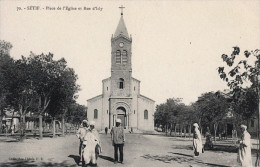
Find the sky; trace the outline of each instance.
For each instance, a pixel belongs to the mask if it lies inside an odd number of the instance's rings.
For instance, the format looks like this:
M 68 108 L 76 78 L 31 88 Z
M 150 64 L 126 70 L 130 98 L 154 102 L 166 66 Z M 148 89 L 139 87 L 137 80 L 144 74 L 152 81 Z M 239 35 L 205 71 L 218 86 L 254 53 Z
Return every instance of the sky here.
M 113 0 L 109 2 L 100 0 L 84 1 L 44 1 L 28 0 L 14 1 L 0 0 L 0 39 L 10 42 L 14 46 L 9 54 L 16 59 L 20 59 L 21 55 L 28 56 L 31 51 L 37 54 L 52 52 L 56 60 L 63 57 L 68 61 L 68 66 L 74 69 L 79 78 L 77 82 L 81 88 L 77 102 L 84 105 L 88 105 L 86 100 L 102 93 L 102 79 L 110 77 L 111 57 L 111 37 L 115 32 L 120 16 L 119 6 L 124 5 L 124 19 L 128 32 L 132 37 L 132 76 L 141 81 L 141 94 L 155 100 L 157 104 L 164 103 L 167 98 L 182 98 L 185 105 L 195 102 L 202 93 L 227 89 L 226 83 L 221 80 L 216 69 L 224 64 L 220 56 L 224 53 L 229 55 L 232 51 L 232 47 L 239 46 L 242 51 L 247 50 L 260 49 L 260 1 L 208 1 L 204 0 L 186 1 L 151 0 L 131 1 L 125 1 Z M 40 10 L 27 10 L 28 6 L 39 6 Z M 83 10 L 66 10 L 66 7 L 81 8 Z M 92 9 L 84 11 L 84 7 Z

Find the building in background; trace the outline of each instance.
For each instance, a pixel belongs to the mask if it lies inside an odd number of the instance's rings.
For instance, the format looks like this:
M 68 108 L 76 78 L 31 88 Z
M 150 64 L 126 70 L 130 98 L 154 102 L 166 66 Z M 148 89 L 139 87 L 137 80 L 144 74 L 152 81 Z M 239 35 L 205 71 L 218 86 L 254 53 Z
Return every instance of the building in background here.
M 131 128 L 146 131 L 150 131 L 154 130 L 154 109 L 155 101 L 147 97 L 140 94 L 140 81 L 132 77 L 132 37 L 128 34 L 126 26 L 123 17 L 123 13 L 121 13 L 121 17 L 118 24 L 117 28 L 114 34 L 111 39 L 111 45 L 112 49 L 111 56 L 111 77 L 107 78 L 102 81 L 102 94 L 87 100 L 88 104 L 88 119 L 96 121 L 96 128 L 102 130 L 106 127 L 110 128 L 115 126 L 115 122 L 117 118 L 121 119 L 123 128 L 124 126 L 127 130 Z

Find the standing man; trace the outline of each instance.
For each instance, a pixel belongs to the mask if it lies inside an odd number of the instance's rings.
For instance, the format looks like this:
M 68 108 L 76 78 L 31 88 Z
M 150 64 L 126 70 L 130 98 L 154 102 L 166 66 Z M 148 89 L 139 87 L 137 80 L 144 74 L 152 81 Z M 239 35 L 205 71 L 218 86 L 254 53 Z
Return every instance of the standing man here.
M 123 164 L 123 148 L 125 140 L 124 128 L 121 125 L 121 119 L 116 119 L 116 127 L 113 127 L 111 130 L 111 134 L 112 144 L 114 147 L 114 163 L 116 164 L 118 161 L 118 150 L 119 148 L 120 156 L 120 160 L 119 162 Z
M 252 167 L 252 163 L 251 150 L 251 143 L 250 139 L 251 137 L 250 135 L 247 131 L 247 126 L 242 124 L 240 127 L 242 132 L 241 138 L 242 139 L 238 141 L 239 145 L 238 156 L 238 161 L 242 166 L 243 167 Z
M 202 152 L 202 140 L 201 135 L 199 129 L 199 125 L 196 123 L 193 124 L 194 129 L 193 140 L 193 146 L 195 157 L 198 157 L 200 152 L 201 154 Z
M 95 122 L 94 121 L 90 121 L 90 125 L 89 123 L 90 126 L 89 131 L 93 133 L 95 137 L 95 139 L 97 143 L 96 148 L 95 146 L 96 157 L 96 159 L 98 155 L 102 152 L 101 141 L 99 136 L 99 132 L 95 129 Z
M 88 121 L 87 120 L 83 120 L 82 123 L 82 124 L 78 130 L 76 136 L 80 139 L 79 152 L 80 158 L 81 156 L 82 150 L 82 146 L 84 138 L 84 137 L 86 134 L 88 130 Z

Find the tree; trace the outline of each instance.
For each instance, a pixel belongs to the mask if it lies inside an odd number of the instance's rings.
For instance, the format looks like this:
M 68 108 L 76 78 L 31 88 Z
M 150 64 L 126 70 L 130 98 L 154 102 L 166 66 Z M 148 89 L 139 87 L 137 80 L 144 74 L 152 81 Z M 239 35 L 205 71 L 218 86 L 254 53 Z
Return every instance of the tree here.
M 8 42 L 1 40 L 0 41 L 0 127 L 1 129 L 2 127 L 2 121 L 3 117 L 5 114 L 4 109 L 7 108 L 8 108 L 8 99 L 7 97 L 10 92 L 10 82 L 13 80 L 10 80 L 9 75 L 9 74 L 13 67 L 13 60 L 10 56 L 10 50 L 12 47 L 12 45 Z M 2 129 L 0 131 L 0 133 L 2 133 Z
M 174 126 L 175 128 L 175 135 L 176 133 L 176 126 L 179 125 L 180 127 L 180 134 L 182 130 L 181 129 L 185 127 L 186 129 L 186 123 L 190 123 L 190 118 L 191 111 L 186 105 L 182 103 L 180 98 L 170 98 L 165 101 L 167 102 L 156 106 L 156 111 L 154 117 L 156 126 L 158 127 L 161 125 L 166 133 L 167 134 L 169 128 L 171 133 L 172 130 Z
M 229 108 L 228 102 L 224 95 L 220 92 L 209 92 L 201 95 L 198 99 L 195 104 L 196 105 L 196 109 L 200 118 L 201 129 L 202 127 L 206 128 L 208 125 L 213 124 L 214 128 L 214 138 L 216 142 L 216 135 L 218 127 L 219 122 L 224 118 Z
M 87 108 L 86 106 L 75 103 L 73 103 L 68 109 L 68 113 L 67 111 L 65 118 L 66 116 L 66 121 L 71 123 L 78 127 L 82 122 L 85 119 L 87 119 Z
M 24 59 L 32 70 L 31 75 L 31 84 L 35 92 L 37 107 L 37 113 L 39 117 L 39 124 L 40 140 L 42 137 L 42 115 L 46 112 L 47 108 L 52 100 L 57 99 L 55 104 L 60 106 L 59 111 L 66 111 L 69 104 L 73 102 L 74 95 L 78 90 L 78 85 L 76 85 L 77 76 L 73 69 L 67 67 L 67 61 L 63 58 L 56 60 L 53 59 L 53 54 L 51 53 L 47 54 L 43 54 L 37 55 L 31 52 L 30 56 Z M 52 112 L 56 113 L 56 111 L 49 110 L 50 114 Z M 63 123 L 64 126 L 64 120 Z
M 60 97 L 60 103 L 61 111 L 64 111 L 61 113 L 62 117 L 62 134 L 64 137 L 65 121 L 65 117 L 69 107 L 73 104 L 74 104 L 77 97 L 75 94 L 80 90 L 79 87 L 80 86 L 76 84 L 76 82 L 78 78 L 73 69 L 71 68 L 66 68 L 63 72 L 61 76 L 58 81 L 60 82 L 60 84 L 59 88 L 55 94 L 55 95 Z
M 22 56 L 22 58 L 18 60 L 15 61 L 15 63 L 14 67 L 11 72 L 10 70 L 9 76 L 12 81 L 10 84 L 10 94 L 8 95 L 9 103 L 12 106 L 17 110 L 18 110 L 20 115 L 20 119 L 21 141 L 22 141 L 24 137 L 25 123 L 25 117 L 33 103 L 34 100 L 36 96 L 36 93 L 34 87 L 32 83 L 32 75 L 33 71 L 30 67 L 25 57 Z
M 248 111 L 253 113 L 249 114 L 251 116 L 257 111 L 257 107 L 253 109 L 247 105 L 249 101 L 247 101 L 245 106 L 243 101 L 241 106 L 241 99 L 244 101 L 242 96 L 246 96 L 249 86 L 251 90 L 256 90 L 257 93 L 258 91 L 258 97 L 254 95 L 249 97 L 256 100 L 252 100 L 255 101 L 259 101 L 260 97 L 260 50 L 256 49 L 251 51 L 246 50 L 243 54 L 245 57 L 241 58 L 240 56 L 238 61 L 236 61 L 240 53 L 240 48 L 238 47 L 233 47 L 233 50 L 230 56 L 223 54 L 221 56 L 223 60 L 226 64 L 228 69 L 227 69 L 223 66 L 218 68 L 218 72 L 220 76 L 220 78 L 227 82 L 227 84 L 230 88 L 232 90 L 233 96 L 233 101 L 241 107 L 243 108 L 243 111 Z M 254 165 L 259 166 L 259 160 L 260 148 L 259 148 L 257 156 L 256 164 Z M 257 121 L 259 122 L 258 129 L 258 134 L 259 142 L 260 144 L 260 139 L 259 135 L 260 131 L 260 121 Z M 258 108 L 258 119 L 260 120 L 260 108 Z M 251 83 L 249 84 L 244 84 L 246 83 Z M 242 112 L 243 114 L 244 116 L 244 112 Z M 248 115 L 248 113 L 245 114 Z

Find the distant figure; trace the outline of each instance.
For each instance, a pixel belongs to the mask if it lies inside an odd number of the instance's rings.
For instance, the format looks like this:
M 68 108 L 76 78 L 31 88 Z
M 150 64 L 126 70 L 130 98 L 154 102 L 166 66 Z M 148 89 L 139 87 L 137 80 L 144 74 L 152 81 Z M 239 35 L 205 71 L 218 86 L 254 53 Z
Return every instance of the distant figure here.
M 11 126 L 11 135 L 14 135 L 14 126 L 15 125 Z
M 207 127 L 207 130 L 205 134 L 206 139 L 205 148 L 210 149 L 214 148 L 213 147 L 213 142 L 211 137 L 211 133 L 209 127 Z
M 120 160 L 119 162 L 123 164 L 123 148 L 125 140 L 124 128 L 121 125 L 121 119 L 116 119 L 116 127 L 113 127 L 111 130 L 111 134 L 112 144 L 114 147 L 114 163 L 116 164 L 118 161 L 118 150 L 119 148 L 120 156 Z
M 108 129 L 109 128 L 105 127 L 105 132 L 107 136 Z
M 251 143 L 250 139 L 251 137 L 250 135 L 247 131 L 247 126 L 245 125 L 241 125 L 240 127 L 242 132 L 241 139 L 242 140 L 238 140 L 239 145 L 238 156 L 238 161 L 242 166 L 243 167 L 252 167 L 252 163 L 251 150 Z
M 193 140 L 193 146 L 195 157 L 198 157 L 200 152 L 201 154 L 202 152 L 202 140 L 201 135 L 199 129 L 199 125 L 196 123 L 193 124 L 194 129 Z
M 225 130 L 224 129 L 221 135 L 222 140 L 223 140 L 227 139 L 227 135 Z
M 236 129 L 233 129 L 232 132 L 232 139 L 235 144 L 237 140 L 237 133 Z
M 88 131 L 88 122 L 87 120 L 83 120 L 81 125 L 80 126 L 80 127 L 77 132 L 76 136 L 79 138 L 80 142 L 79 149 L 79 154 L 81 158 L 82 156 L 81 157 L 82 149 L 83 139 L 86 134 Z

